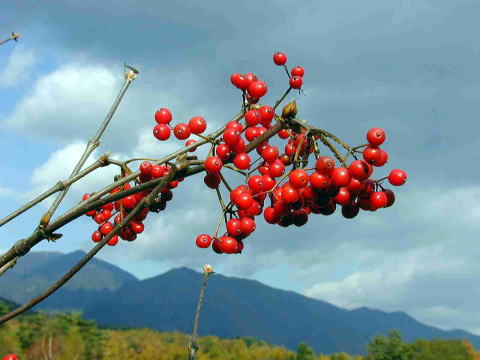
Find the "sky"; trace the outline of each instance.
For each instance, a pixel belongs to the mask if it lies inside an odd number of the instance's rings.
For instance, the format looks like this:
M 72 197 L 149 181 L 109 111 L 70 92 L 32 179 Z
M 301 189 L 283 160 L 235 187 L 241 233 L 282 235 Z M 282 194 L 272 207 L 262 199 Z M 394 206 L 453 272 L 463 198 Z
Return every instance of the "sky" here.
M 2 2 L 0 39 L 19 31 L 21 38 L 0 47 L 0 195 L 2 218 L 70 174 L 90 138 L 107 113 L 123 83 L 123 61 L 140 70 L 88 164 L 109 150 L 114 158 L 161 157 L 183 146 L 183 141 L 158 142 L 152 135 L 155 110 L 164 106 L 172 110 L 174 123 L 187 121 L 194 116 L 203 116 L 208 122 L 207 132 L 215 130 L 240 111 L 240 92 L 229 83 L 232 72 L 254 72 L 268 84 L 269 92 L 261 101 L 271 105 L 289 87 L 284 71 L 273 64 L 272 55 L 279 50 L 287 54 L 289 67 L 300 65 L 305 68 L 303 95 L 291 92 L 285 101 L 297 99 L 298 117 L 333 133 L 352 145 L 364 144 L 367 130 L 382 126 L 388 136 L 383 148 L 390 154 L 388 163 L 374 172 L 381 178 L 397 167 L 409 173 L 406 185 L 395 189 L 395 206 L 344 220 L 339 211 L 331 216 L 311 216 L 306 226 L 285 228 L 269 225 L 259 218 L 255 234 L 247 239 L 242 255 L 219 255 L 195 246 L 196 235 L 213 232 L 220 210 L 215 193 L 204 186 L 201 174 L 181 183 L 166 211 L 148 217 L 145 232 L 133 243 L 121 241 L 116 247 L 104 247 L 97 256 L 127 270 L 142 280 L 184 265 L 200 271 L 204 263 L 211 263 L 220 274 L 258 280 L 273 287 L 290 290 L 349 309 L 366 307 L 389 311 L 404 311 L 424 323 L 444 329 L 462 328 L 480 336 L 480 316 L 478 309 L 480 270 L 478 232 L 480 228 L 480 172 L 477 167 L 480 100 L 480 44 L 478 40 L 480 2 L 468 0 L 335 1 L 212 1 L 206 2 L 112 1 L 6 1 Z M 62 228 L 63 238 L 55 242 L 42 242 L 34 250 L 69 252 L 80 249 L 87 251 L 94 246 L 89 237 L 96 227 L 92 220 L 84 217 Z M 17 240 L 30 234 L 51 202 L 45 201 L 0 229 L 0 250 L 5 251 Z M 112 181 L 117 169 L 108 167 L 75 184 L 55 214 L 59 215 L 79 202 L 83 193 L 94 192 Z

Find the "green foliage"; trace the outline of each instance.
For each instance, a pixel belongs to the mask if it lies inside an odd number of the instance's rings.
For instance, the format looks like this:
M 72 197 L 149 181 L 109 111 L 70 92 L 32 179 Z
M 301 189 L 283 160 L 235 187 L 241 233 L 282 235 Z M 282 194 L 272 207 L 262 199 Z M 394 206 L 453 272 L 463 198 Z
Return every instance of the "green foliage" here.
M 382 336 L 378 336 L 373 339 L 369 344 L 367 348 L 368 350 L 367 360 L 412 360 L 412 352 L 409 344 L 403 341 L 400 334 L 397 330 L 391 330 L 388 337 Z
M 309 347 L 306 343 L 302 342 L 298 345 L 298 346 L 295 360 L 316 360 L 317 357 L 311 347 Z
M 45 359 L 49 358 L 61 360 L 185 360 L 187 356 L 187 346 L 191 339 L 189 335 L 177 332 L 162 333 L 149 329 L 100 329 L 93 321 L 83 319 L 81 313 L 57 314 L 40 313 L 23 315 L 0 326 L 0 358 L 6 353 L 14 353 L 20 356 L 22 360 Z M 295 353 L 282 347 L 269 345 L 264 341 L 251 337 L 239 337 L 232 339 L 223 339 L 213 336 L 199 337 L 198 342 L 199 350 L 196 357 L 201 360 L 413 360 L 480 360 L 480 356 L 468 342 L 452 340 L 417 340 L 411 345 L 404 342 L 397 331 L 391 331 L 388 337 L 378 335 L 368 344 L 368 357 L 354 356 L 343 353 L 327 355 L 316 355 L 310 346 L 305 343 L 300 343 Z M 4 309 L 0 300 L 0 311 Z

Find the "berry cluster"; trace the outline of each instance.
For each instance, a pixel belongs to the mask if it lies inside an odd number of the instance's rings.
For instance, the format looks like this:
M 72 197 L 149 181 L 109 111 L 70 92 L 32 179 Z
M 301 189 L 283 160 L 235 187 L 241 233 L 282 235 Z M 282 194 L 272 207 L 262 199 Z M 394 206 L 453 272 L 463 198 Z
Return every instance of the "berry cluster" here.
M 18 360 L 19 358 L 14 354 L 9 354 L 5 356 L 1 359 L 4 360 Z
M 168 140 L 171 135 L 171 131 L 173 131 L 175 137 L 180 140 L 184 140 L 189 138 L 191 134 L 201 134 L 207 129 L 207 124 L 204 118 L 200 116 L 193 117 L 189 120 L 188 124 L 184 123 L 179 123 L 172 128 L 170 124 L 173 118 L 172 114 L 169 110 L 165 108 L 160 108 L 155 114 L 155 118 L 157 125 L 153 129 L 153 133 L 156 138 L 162 141 Z
M 244 246 L 243 241 L 256 230 L 256 217 L 262 215 L 267 223 L 284 227 L 306 225 L 310 214 L 332 215 L 340 205 L 342 215 L 348 219 L 355 218 L 360 210 L 373 211 L 390 206 L 396 201 L 393 191 L 382 186 L 382 181 L 387 179 L 392 186 L 400 186 L 406 182 L 407 176 L 403 170 L 393 169 L 387 177 L 376 180 L 371 178 L 375 167 L 382 167 L 387 163 L 388 153 L 380 147 L 385 141 L 386 135 L 382 128 L 372 128 L 366 133 L 367 144 L 351 147 L 326 131 L 310 127 L 295 118 L 297 112 L 295 101 L 283 107 L 282 116 L 275 115 L 275 106 L 257 104 L 268 91 L 267 83 L 259 80 L 254 73 L 233 73 L 230 79 L 234 86 L 242 91 L 243 118 L 226 124 L 224 129 L 208 137 L 201 136 L 208 125 L 203 117 L 195 116 L 187 123 L 180 123 L 171 128 L 172 114 L 167 108 L 160 108 L 155 114 L 156 125 L 153 130 L 154 137 L 162 141 L 169 139 L 172 129 L 177 139 L 186 140 L 186 146 L 192 145 L 197 140 L 188 138 L 193 134 L 205 140 L 212 146 L 205 160 L 198 160 L 196 156 L 191 156 L 205 171 L 204 182 L 207 187 L 216 190 L 223 211 L 213 236 L 201 233 L 196 239 L 196 245 L 201 248 L 211 247 L 215 253 L 241 253 Z M 100 226 L 92 235 L 92 241 L 98 242 L 114 228 L 109 219 L 114 216 L 114 224 L 118 224 L 152 190 L 146 190 L 125 197 L 113 203 L 87 213 Z M 144 229 L 143 223 L 149 212 L 161 212 L 173 197 L 172 191 L 184 178 L 176 176 L 160 194 L 152 205 L 139 213 L 120 230 L 119 235 L 123 240 L 133 241 Z M 144 161 L 139 165 L 139 175 L 134 182 L 139 184 L 168 175 L 172 167 Z M 298 65 L 289 71 L 286 66 L 287 58 L 284 53 L 278 52 L 272 57 L 275 64 L 284 67 L 289 78 L 289 87 L 284 96 L 292 89 L 300 90 L 303 83 L 304 69 Z M 244 176 L 245 183 L 234 187 L 229 185 L 222 173 L 226 168 Z M 345 157 L 341 157 L 327 137 L 342 145 L 348 152 Z M 319 153 L 322 144 L 331 150 L 339 162 L 337 167 L 334 158 Z M 222 182 L 229 193 L 229 202 L 225 206 L 220 189 Z M 247 153 L 254 148 L 259 157 L 255 160 Z M 275 134 L 283 145 L 276 147 L 273 143 Z M 114 236 L 107 244 L 114 245 L 118 242 L 118 236 Z M 225 224 L 225 233 L 218 234 L 222 220 Z M 347 160 L 350 155 L 355 158 L 347 166 Z M 131 188 L 129 184 L 124 184 L 123 189 Z M 356 154 L 362 154 L 363 159 L 358 159 Z M 276 127 L 270 130 L 275 119 Z M 192 154 L 198 146 L 189 150 Z M 315 161 L 309 161 L 313 154 Z M 85 194 L 85 200 L 92 194 Z
M 133 210 L 143 198 L 149 194 L 152 190 L 145 190 L 125 197 L 112 203 L 105 204 L 98 209 L 91 210 L 85 214 L 91 217 L 99 226 L 97 230 L 93 232 L 91 237 L 94 242 L 99 242 L 108 234 L 113 230 L 114 225 L 119 224 L 129 212 Z M 127 241 L 134 241 L 138 235 L 144 231 L 144 226 L 143 222 L 147 217 L 150 211 L 157 213 L 164 210 L 168 202 L 173 199 L 173 194 L 171 189 L 176 188 L 182 179 L 171 181 L 165 189 L 161 191 L 154 201 L 148 208 L 144 208 L 123 227 L 118 234 L 113 236 L 106 244 L 113 246 L 118 243 L 118 237 Z M 167 176 L 172 168 L 168 165 L 154 165 L 148 161 L 143 161 L 139 167 L 140 174 L 136 181 L 139 184 L 155 179 Z M 127 183 L 121 187 L 113 189 L 110 194 L 123 190 L 131 189 L 131 185 Z M 86 200 L 95 193 L 90 194 L 84 194 L 82 200 Z M 113 223 L 109 220 L 114 217 Z

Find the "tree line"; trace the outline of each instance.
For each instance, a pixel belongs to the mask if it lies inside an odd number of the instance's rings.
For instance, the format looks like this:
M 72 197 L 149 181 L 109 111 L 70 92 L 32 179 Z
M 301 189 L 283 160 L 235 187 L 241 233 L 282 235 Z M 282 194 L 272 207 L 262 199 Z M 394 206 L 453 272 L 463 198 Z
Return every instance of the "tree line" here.
M 177 332 L 160 332 L 149 329 L 121 329 L 101 328 L 92 320 L 84 320 L 80 312 L 51 314 L 39 312 L 24 315 L 10 321 L 0 327 L 0 358 L 9 353 L 14 353 L 22 360 L 38 359 L 53 360 L 105 360 L 109 359 L 124 360 L 185 360 L 187 356 L 187 346 L 190 340 L 190 335 Z M 199 360 L 480 360 L 480 353 L 476 352 L 469 342 L 457 340 L 418 340 L 410 344 L 404 341 L 399 333 L 393 329 L 388 336 L 376 336 L 368 343 L 366 356 L 337 353 L 328 355 L 316 354 L 308 344 L 300 343 L 294 352 L 283 347 L 271 345 L 259 339 L 248 337 L 239 337 L 232 339 L 223 339 L 213 336 L 205 336 L 198 339 L 199 350 L 197 354 Z M 0 303 L 0 314 L 8 312 L 8 305 Z

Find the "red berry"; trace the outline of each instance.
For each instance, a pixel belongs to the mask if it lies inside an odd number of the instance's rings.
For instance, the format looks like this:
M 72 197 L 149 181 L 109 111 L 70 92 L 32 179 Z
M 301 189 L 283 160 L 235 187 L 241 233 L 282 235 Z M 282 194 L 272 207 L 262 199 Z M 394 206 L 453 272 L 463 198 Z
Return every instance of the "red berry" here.
M 144 231 L 144 227 L 143 223 L 136 221 L 131 221 L 129 224 L 129 225 L 134 233 L 138 234 L 143 232 Z
M 263 177 L 259 175 L 253 175 L 255 176 L 251 176 L 248 180 L 248 185 L 250 189 L 251 189 L 253 193 L 258 193 L 262 191 L 263 191 Z
M 349 204 L 342 206 L 342 216 L 348 219 L 354 218 L 359 212 L 359 205 L 355 202 L 350 202 Z
M 278 177 L 282 176 L 285 170 L 285 165 L 278 159 L 273 162 L 269 164 L 269 173 L 271 177 Z
M 249 141 L 251 142 L 252 141 L 261 134 L 259 132 L 258 130 L 260 129 L 257 127 L 247 127 L 246 131 L 245 132 L 245 138 Z
M 129 195 L 121 200 L 124 208 L 130 210 L 134 208 L 137 204 L 138 203 L 134 195 Z
M 274 207 L 267 207 L 264 211 L 264 217 L 266 222 L 272 224 L 274 224 L 280 220 L 280 217 L 276 212 Z
M 293 142 L 292 142 L 285 145 L 285 154 L 290 157 L 295 155 L 297 149 Z
M 223 161 L 227 161 L 225 160 L 229 159 L 232 154 L 231 147 L 226 144 L 219 144 L 216 148 L 216 155 Z
M 102 240 L 103 236 L 101 232 L 97 230 L 95 231 L 94 231 L 91 237 L 94 242 L 100 242 Z
M 240 139 L 240 135 L 239 131 L 231 127 L 225 130 L 223 134 L 223 138 L 226 144 L 232 146 L 239 142 Z
M 351 177 L 348 169 L 347 169 L 343 167 L 338 167 L 333 170 L 331 176 L 331 183 L 335 186 L 340 187 L 348 185 L 350 181 Z
M 111 239 L 107 241 L 107 245 L 111 246 L 115 246 L 118 242 L 118 235 L 114 235 Z
M 224 253 L 231 254 L 236 252 L 237 250 L 237 240 L 234 238 L 230 236 L 223 236 L 218 240 L 220 240 L 219 245 L 220 250 Z
M 233 121 L 228 122 L 225 127 L 226 127 L 226 129 L 232 128 L 238 132 L 239 133 L 241 133 L 243 130 L 243 125 L 237 121 L 231 120 Z
M 14 354 L 8 354 L 1 359 L 3 360 L 19 360 L 19 358 Z
M 282 52 L 276 52 L 273 56 L 273 60 L 275 64 L 280 66 L 285 64 L 287 62 L 287 58 L 285 54 Z
M 158 124 L 169 124 L 172 119 L 172 115 L 170 111 L 168 109 L 164 108 L 160 108 L 155 114 L 155 119 Z
M 242 75 L 239 73 L 235 73 L 231 75 L 231 81 L 234 86 L 242 90 L 244 90 L 248 87 L 249 83 L 247 79 Z
M 366 161 L 360 160 L 355 160 L 350 164 L 349 169 L 351 176 L 356 179 L 361 180 L 367 179 L 371 174 L 373 170 L 373 168 Z
M 395 186 L 399 186 L 403 185 L 406 181 L 407 180 L 407 176 L 406 172 L 400 169 L 393 169 L 390 173 L 388 177 L 389 183 Z
M 282 193 L 281 198 L 282 196 L 282 201 L 287 204 L 292 203 L 294 203 L 298 201 L 300 197 L 298 190 L 288 183 L 285 183 L 282 187 Z
M 388 189 L 385 189 L 384 192 L 387 197 L 387 205 L 386 203 L 385 207 L 389 207 L 392 206 L 395 201 L 395 196 L 392 190 Z
M 307 211 L 303 209 L 300 209 L 293 212 L 292 211 L 292 216 L 293 224 L 298 227 L 300 227 L 304 225 L 308 222 L 308 215 Z
M 169 139 L 171 132 L 170 128 L 167 125 L 163 124 L 157 124 L 153 129 L 153 133 L 156 138 L 162 141 Z
M 298 189 L 304 188 L 304 187 L 308 185 L 309 181 L 309 176 L 306 172 L 306 171 L 299 169 L 292 171 L 289 176 L 289 183 L 294 187 Z
M 223 166 L 223 162 L 222 161 L 219 157 L 215 156 L 209 156 L 204 162 L 205 170 L 209 173 L 219 173 Z
M 196 243 L 197 247 L 202 248 L 208 248 L 210 245 L 212 241 L 212 239 L 210 235 L 206 234 L 199 234 L 196 239 Z
M 290 133 L 288 129 L 283 129 L 278 132 L 278 136 L 282 139 L 288 139 L 286 138 L 290 137 Z
M 250 167 L 251 160 L 248 154 L 246 153 L 238 153 L 235 157 L 233 161 L 234 164 L 238 169 L 245 170 L 249 169 Z
M 155 178 L 159 178 L 163 176 L 165 172 L 165 168 L 162 166 L 158 164 L 152 166 L 151 175 L 151 177 L 155 179 Z
M 279 151 L 277 147 L 273 146 L 268 146 L 263 150 L 261 155 L 263 159 L 269 163 L 270 163 L 276 160 L 279 156 Z
M 234 202 L 240 210 L 245 210 L 252 206 L 254 200 L 253 199 L 251 195 L 247 193 L 240 193 L 234 198 Z
M 246 149 L 246 145 L 244 140 L 242 139 L 244 138 L 240 138 L 240 140 L 235 144 L 231 146 L 233 151 L 237 153 L 240 153 L 245 151 Z
M 318 173 L 326 175 L 330 175 L 331 174 L 335 167 L 335 163 L 333 159 L 331 157 L 327 156 L 320 156 L 317 160 L 315 166 Z
M 256 74 L 252 73 L 245 73 L 247 74 L 243 75 L 247 84 L 246 89 L 250 86 L 251 83 L 258 80 Z
M 267 106 L 262 106 L 259 110 L 261 114 L 261 124 L 265 126 L 270 124 L 275 114 L 275 109 L 274 111 L 273 107 Z
M 98 212 L 93 216 L 93 220 L 98 224 L 102 224 L 106 219 L 105 220 L 100 212 Z
M 103 209 L 100 213 L 102 217 L 105 220 L 103 221 L 109 220 L 112 216 L 112 215 L 111 211 L 107 209 Z
M 226 228 L 229 235 L 233 236 L 237 236 L 241 234 L 242 234 L 241 221 L 242 220 L 236 219 L 230 219 L 226 224 Z
M 188 125 L 184 123 L 180 123 L 176 125 L 173 130 L 175 137 L 180 140 L 184 140 L 188 138 L 191 134 L 192 131 Z
M 342 205 L 346 205 L 350 203 L 351 196 L 349 191 L 347 187 L 341 187 L 339 190 L 338 194 L 334 197 L 334 200 L 337 204 Z
M 294 76 L 290 78 L 289 82 L 290 86 L 294 89 L 300 89 L 303 83 L 303 78 L 299 76 Z
M 301 66 L 297 66 L 293 68 L 292 67 L 291 74 L 292 76 L 296 76 L 303 77 L 304 75 L 304 68 Z
M 152 167 L 152 163 L 148 162 L 150 161 L 145 161 L 140 164 L 139 169 L 141 173 L 142 174 L 146 175 L 150 175 L 151 173 Z
M 379 148 L 370 146 L 365 148 L 363 152 L 363 156 L 364 160 L 370 164 L 374 164 L 377 163 L 381 161 L 381 152 Z
M 373 192 L 370 197 L 370 202 L 373 207 L 378 208 L 382 208 L 386 206 L 388 200 L 386 194 L 383 192 Z
M 99 230 L 101 233 L 101 234 L 105 236 L 113 230 L 113 225 L 110 221 L 106 222 L 102 225 L 100 226 Z
M 250 234 L 255 231 L 256 227 L 255 220 L 249 217 L 245 217 L 241 219 L 241 224 L 242 232 L 245 234 Z
M 206 129 L 207 125 L 206 121 L 203 117 L 199 116 L 195 116 L 190 119 L 188 125 L 192 133 L 196 134 L 200 134 L 204 132 Z
M 268 191 L 272 189 L 275 186 L 276 182 L 271 176 L 267 175 L 262 175 L 263 191 Z
M 260 81 L 256 80 L 258 81 L 253 81 L 249 86 L 247 90 L 250 96 L 254 98 L 258 99 L 265 95 L 267 93 L 268 89 L 267 85 L 264 81 Z
M 384 130 L 380 128 L 371 128 L 367 133 L 367 140 L 371 146 L 377 146 L 377 147 L 384 143 L 385 139 L 386 139 L 386 135 Z
M 253 109 L 251 110 L 249 110 L 245 115 L 246 124 L 249 126 L 255 126 L 259 124 L 262 119 L 262 116 L 259 110 Z

